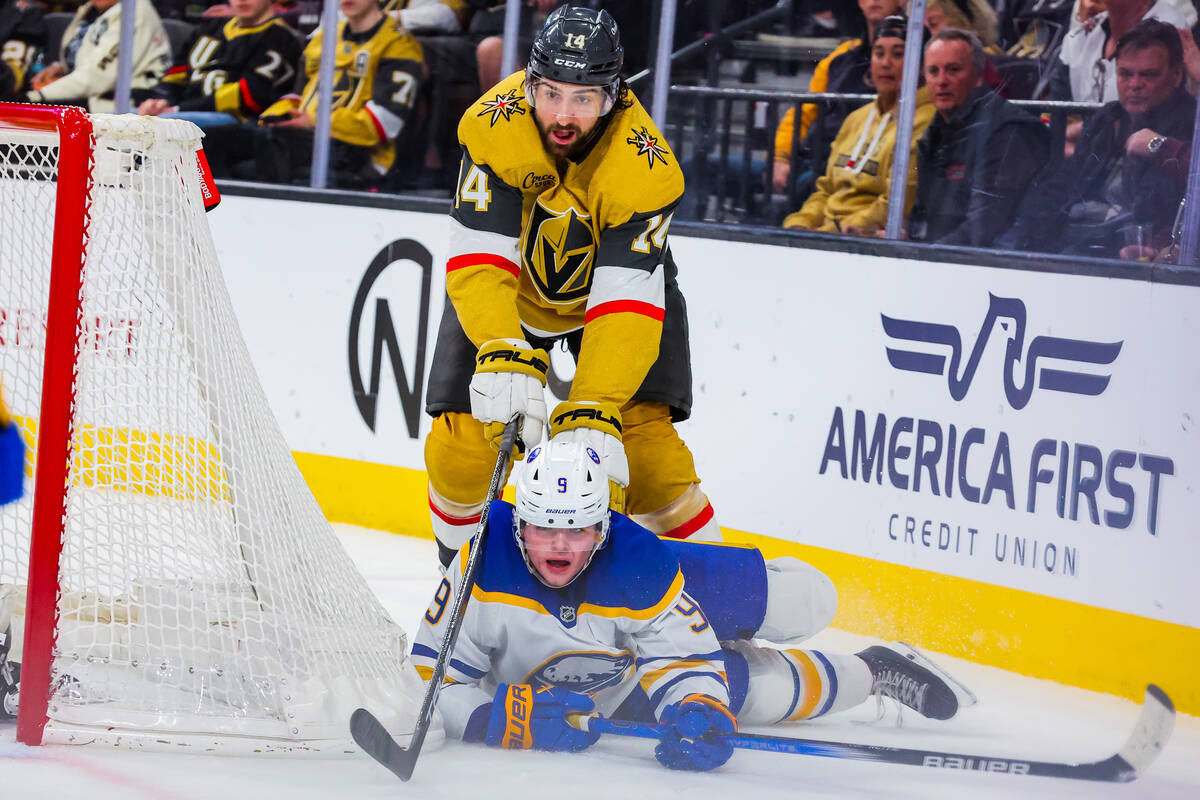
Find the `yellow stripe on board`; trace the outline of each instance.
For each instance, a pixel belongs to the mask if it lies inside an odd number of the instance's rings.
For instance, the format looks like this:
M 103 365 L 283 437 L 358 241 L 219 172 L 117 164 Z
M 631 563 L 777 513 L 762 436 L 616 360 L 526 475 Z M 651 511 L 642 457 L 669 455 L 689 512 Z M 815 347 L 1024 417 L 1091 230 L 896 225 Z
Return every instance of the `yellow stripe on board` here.
M 839 607 L 833 625 L 839 629 L 889 640 L 904 640 L 929 649 L 1030 676 L 1141 700 L 1148 682 L 1159 684 L 1184 713 L 1200 714 L 1200 684 L 1194 678 L 1195 664 L 1200 663 L 1200 630 L 1184 626 L 1008 588 L 734 530 L 722 528 L 727 541 L 758 546 L 768 558 L 788 555 L 800 558 L 828 574 L 838 589 Z M 295 458 L 322 508 L 331 520 L 432 539 L 424 471 L 295 452 Z
M 83 425 L 75 428 L 71 441 L 71 485 L 128 491 L 136 494 L 167 497 L 178 500 L 231 503 L 228 481 L 218 450 L 213 443 L 194 437 L 124 428 Z M 31 417 L 15 417 L 29 453 L 35 453 L 39 420 Z M 32 476 L 32 461 L 27 456 L 26 475 Z

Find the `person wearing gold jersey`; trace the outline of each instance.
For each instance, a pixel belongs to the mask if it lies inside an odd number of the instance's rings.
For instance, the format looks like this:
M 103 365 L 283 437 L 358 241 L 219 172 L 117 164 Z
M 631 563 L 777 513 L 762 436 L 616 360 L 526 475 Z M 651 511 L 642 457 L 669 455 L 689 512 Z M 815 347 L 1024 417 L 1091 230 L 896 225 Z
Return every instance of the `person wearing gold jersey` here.
M 817 179 L 815 190 L 799 210 L 784 219 L 784 227 L 871 236 L 886 227 L 893 154 L 897 128 L 898 96 L 905 55 L 906 17 L 897 15 L 885 18 L 876 27 L 869 72 L 870 80 L 877 93 L 876 99 L 849 114 L 837 135 L 824 174 Z M 906 212 L 912 208 L 917 183 L 916 144 L 932 120 L 935 111 L 927 88 L 921 87 L 917 93 L 906 199 Z
M 446 305 L 439 332 L 425 409 L 435 418 L 425 446 L 432 520 L 444 564 L 474 534 L 495 460 L 491 446 L 514 413 L 525 416 L 520 437 L 527 448 L 538 444 L 547 423 L 551 439 L 585 442 L 616 486 L 612 504 L 657 533 L 678 538 L 719 539 L 720 535 L 688 450 L 672 424 L 689 417 L 692 397 L 686 310 L 666 235 L 684 187 L 679 165 L 649 116 L 619 77 L 623 55 L 617 27 L 608 12 L 565 6 L 552 13 L 535 40 L 528 68 L 499 82 L 465 113 L 458 128 L 463 154 L 451 216 Z M 550 347 L 563 342 L 577 362 L 568 398 L 548 414 L 544 394 Z

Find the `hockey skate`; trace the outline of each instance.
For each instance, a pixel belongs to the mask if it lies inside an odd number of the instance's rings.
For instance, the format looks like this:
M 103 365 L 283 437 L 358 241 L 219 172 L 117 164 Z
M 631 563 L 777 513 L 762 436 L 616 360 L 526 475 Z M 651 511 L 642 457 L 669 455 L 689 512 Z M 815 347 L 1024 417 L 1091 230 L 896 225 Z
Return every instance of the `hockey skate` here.
M 966 687 L 914 648 L 902 642 L 871 646 L 857 654 L 867 665 L 873 677 L 871 693 L 879 698 L 882 707 L 883 698 L 889 698 L 929 719 L 947 720 L 953 718 L 961 708 L 973 706 L 978 702 L 976 696 Z
M 9 659 L 13 644 L 14 631 L 11 621 L 13 602 L 10 592 L 7 587 L 0 586 L 0 720 L 15 717 L 17 712 L 18 692 L 20 677 L 20 664 Z

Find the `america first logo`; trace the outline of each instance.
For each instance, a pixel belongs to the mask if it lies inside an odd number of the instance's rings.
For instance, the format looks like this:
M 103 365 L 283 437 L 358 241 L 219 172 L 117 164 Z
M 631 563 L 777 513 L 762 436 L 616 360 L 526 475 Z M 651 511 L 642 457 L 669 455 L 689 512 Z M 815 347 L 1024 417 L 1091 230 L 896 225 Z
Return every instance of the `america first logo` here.
M 596 652 L 575 652 L 558 654 L 531 672 L 526 681 L 536 688 L 566 688 L 573 691 L 589 694 L 621 684 L 632 671 L 635 663 L 633 655 L 628 653 L 615 654 Z
M 559 211 L 548 208 L 539 197 L 530 212 L 522 236 L 522 258 L 534 285 L 546 301 L 553 304 L 573 304 L 588 297 L 593 276 L 596 242 L 590 223 L 590 216 L 571 206 Z
M 900 319 L 881 314 L 883 330 L 892 341 L 886 346 L 887 361 L 896 369 L 947 377 L 949 393 L 955 401 L 962 401 L 968 392 L 985 349 L 997 328 L 1006 339 L 1003 378 L 1006 399 L 1014 410 L 1024 409 L 1036 389 L 1095 396 L 1103 394 L 1112 376 L 1097 368 L 1113 364 L 1125 342 L 1100 342 L 1043 335 L 1035 336 L 1026 344 L 1027 313 L 1024 302 L 1017 298 L 1000 297 L 989 293 L 989 307 L 973 343 L 967 342 L 956 326 L 941 323 Z M 965 344 L 971 347 L 968 355 Z

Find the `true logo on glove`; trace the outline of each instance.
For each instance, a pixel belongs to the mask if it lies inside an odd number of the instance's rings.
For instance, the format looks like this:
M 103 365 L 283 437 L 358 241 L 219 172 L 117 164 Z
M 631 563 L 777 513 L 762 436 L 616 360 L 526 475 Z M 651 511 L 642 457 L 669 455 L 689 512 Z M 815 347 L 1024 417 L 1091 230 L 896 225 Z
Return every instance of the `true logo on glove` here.
M 491 362 L 500 361 L 523 364 L 531 367 L 544 374 L 548 370 L 549 366 L 547 362 L 535 356 L 526 359 L 521 357 L 520 353 L 515 350 L 494 350 L 477 355 L 477 361 L 480 366 Z
M 615 416 L 606 416 L 600 408 L 577 407 L 556 416 L 553 421 L 556 426 L 561 426 L 569 422 L 581 420 L 592 420 L 610 425 L 618 432 L 622 432 L 620 419 Z

